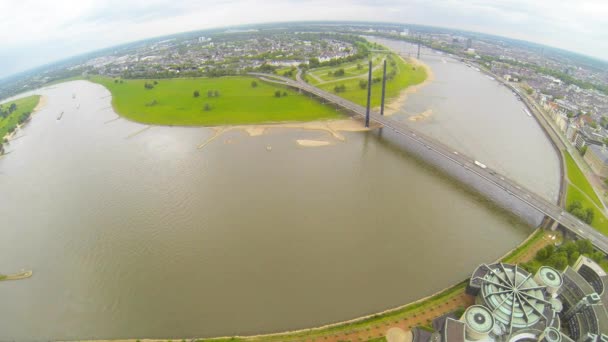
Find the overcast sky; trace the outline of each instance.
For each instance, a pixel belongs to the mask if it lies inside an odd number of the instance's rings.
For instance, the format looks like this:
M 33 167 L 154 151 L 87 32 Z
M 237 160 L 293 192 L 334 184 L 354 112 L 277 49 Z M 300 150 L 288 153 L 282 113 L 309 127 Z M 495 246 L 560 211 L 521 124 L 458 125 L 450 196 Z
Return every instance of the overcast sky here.
M 486 0 L 262 0 L 39 0 L 0 0 L 0 11 L 3 15 L 0 21 L 0 78 L 27 69 L 78 54 L 140 39 L 193 30 L 251 23 L 294 21 L 299 20 L 353 20 L 397 22 L 463 29 L 527 40 L 562 48 L 608 60 L 608 0 Z

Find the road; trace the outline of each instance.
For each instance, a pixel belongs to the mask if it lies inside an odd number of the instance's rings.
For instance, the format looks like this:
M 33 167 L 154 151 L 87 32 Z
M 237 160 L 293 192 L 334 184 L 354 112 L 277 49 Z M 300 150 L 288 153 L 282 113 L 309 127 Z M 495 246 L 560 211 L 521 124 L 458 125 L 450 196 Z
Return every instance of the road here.
M 381 125 L 386 129 L 391 129 L 395 132 L 422 145 L 431 153 L 435 153 L 456 164 L 486 181 L 494 185 L 523 202 L 532 208 L 556 221 L 566 229 L 579 237 L 589 239 L 595 247 L 608 255 L 608 238 L 593 228 L 567 212 L 562 208 L 520 185 L 516 182 L 483 165 L 476 164 L 475 160 L 426 135 L 412 129 L 406 124 L 379 114 L 372 110 L 369 118 Z M 305 83 L 301 77 L 301 72 L 297 73 L 295 80 L 275 75 L 259 73 L 249 73 L 266 81 L 277 83 L 301 90 L 335 104 L 359 115 L 365 116 L 366 108 L 338 96 Z

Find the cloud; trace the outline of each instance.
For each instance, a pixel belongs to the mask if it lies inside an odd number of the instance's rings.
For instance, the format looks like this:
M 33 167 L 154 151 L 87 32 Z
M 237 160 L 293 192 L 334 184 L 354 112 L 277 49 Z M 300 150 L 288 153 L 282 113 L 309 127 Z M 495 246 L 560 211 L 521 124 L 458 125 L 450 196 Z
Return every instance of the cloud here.
M 550 45 L 608 59 L 608 3 L 603 0 L 580 0 L 576 2 L 556 2 L 552 0 L 347 0 L 269 0 L 265 1 L 237 0 L 196 1 L 192 0 L 57 0 L 53 1 L 33 0 L 1 0 L 0 12 L 5 14 L 0 22 L 0 41 L 3 47 L 0 59 L 0 77 L 47 62 L 77 54 L 135 40 L 179 32 L 241 24 L 301 20 L 352 20 L 396 22 L 455 28 L 501 35 Z

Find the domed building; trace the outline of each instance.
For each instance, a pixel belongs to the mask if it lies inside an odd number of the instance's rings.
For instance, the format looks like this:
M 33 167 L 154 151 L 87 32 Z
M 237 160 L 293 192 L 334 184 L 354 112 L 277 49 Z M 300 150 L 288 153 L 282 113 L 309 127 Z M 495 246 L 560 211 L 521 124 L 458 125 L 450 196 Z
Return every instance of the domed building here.
M 608 304 L 608 276 L 596 263 L 582 255 L 575 265 L 561 272 L 549 267 L 543 266 L 533 275 L 517 265 L 498 263 L 487 265 L 480 265 L 473 273 L 466 289 L 466 293 L 475 297 L 475 305 L 469 307 L 459 319 L 447 318 L 441 331 L 442 342 L 489 341 L 503 342 L 534 341 L 559 342 L 608 342 L 608 315 L 606 311 Z

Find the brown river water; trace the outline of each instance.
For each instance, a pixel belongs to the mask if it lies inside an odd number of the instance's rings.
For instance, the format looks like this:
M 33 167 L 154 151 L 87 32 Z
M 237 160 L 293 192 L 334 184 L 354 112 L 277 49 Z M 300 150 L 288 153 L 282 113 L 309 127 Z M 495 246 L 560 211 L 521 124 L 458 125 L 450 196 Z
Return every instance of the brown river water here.
M 196 148 L 215 133 L 210 128 L 148 127 L 115 117 L 106 88 L 80 80 L 36 92 L 46 95 L 47 104 L 6 148 L 10 153 L 0 159 L 0 273 L 13 273 L 25 268 L 35 271 L 31 279 L 0 283 L 0 340 L 98 339 L 121 338 L 180 338 L 273 332 L 310 327 L 353 318 L 398 306 L 430 294 L 466 278 L 478 263 L 493 261 L 525 239 L 533 227 L 399 148 L 391 138 L 374 132 L 349 132 L 342 143 L 325 132 L 275 128 L 258 137 L 239 131 L 227 132 L 201 149 Z M 549 197 L 558 194 L 557 158 L 539 127 L 526 116 L 511 93 L 462 64 L 428 59 L 437 80 L 410 97 L 398 117 L 406 121 L 409 113 L 433 109 L 431 118 L 411 125 L 454 144 Z M 296 139 L 319 139 L 333 141 L 328 147 L 301 147 Z M 469 90 L 482 100 L 473 107 Z M 489 83 L 471 90 L 461 84 Z

